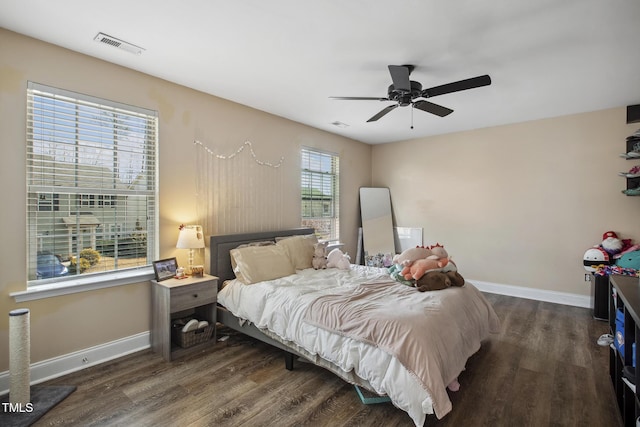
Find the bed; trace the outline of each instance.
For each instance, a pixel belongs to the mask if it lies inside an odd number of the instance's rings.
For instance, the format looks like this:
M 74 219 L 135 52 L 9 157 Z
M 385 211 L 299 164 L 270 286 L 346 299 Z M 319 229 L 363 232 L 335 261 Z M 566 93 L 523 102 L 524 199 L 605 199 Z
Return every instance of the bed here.
M 407 412 L 416 426 L 422 426 L 430 413 L 440 419 L 453 409 L 446 389 L 464 369 L 467 359 L 480 349 L 481 343 L 500 329 L 500 323 L 491 305 L 473 285 L 467 282 L 463 287 L 431 292 L 419 292 L 415 289 L 393 281 L 385 269 L 353 265 L 347 270 L 335 269 L 313 270 L 308 247 L 315 238 L 312 229 L 299 228 L 287 230 L 214 236 L 210 236 L 210 273 L 219 277 L 218 321 L 228 327 L 284 350 L 287 369 L 292 369 L 294 358 L 300 357 L 329 370 L 346 381 L 380 395 L 387 395 L 395 406 Z

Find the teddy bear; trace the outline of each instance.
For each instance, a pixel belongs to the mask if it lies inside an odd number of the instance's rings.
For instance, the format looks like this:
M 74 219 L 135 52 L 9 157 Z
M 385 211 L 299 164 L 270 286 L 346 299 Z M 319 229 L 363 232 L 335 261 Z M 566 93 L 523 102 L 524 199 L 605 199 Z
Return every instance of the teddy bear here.
M 435 270 L 426 272 L 422 277 L 416 280 L 415 287 L 421 292 L 439 290 L 454 286 L 455 287 L 460 287 L 464 286 L 465 282 L 464 278 L 456 270 L 442 271 Z
M 334 248 L 327 256 L 327 268 L 336 268 L 344 270 L 350 270 L 350 258 L 348 254 L 342 252 L 339 248 Z
M 329 242 L 319 242 L 314 244 L 314 254 L 312 260 L 312 265 L 315 270 L 321 269 L 327 269 L 327 262 L 326 249 Z

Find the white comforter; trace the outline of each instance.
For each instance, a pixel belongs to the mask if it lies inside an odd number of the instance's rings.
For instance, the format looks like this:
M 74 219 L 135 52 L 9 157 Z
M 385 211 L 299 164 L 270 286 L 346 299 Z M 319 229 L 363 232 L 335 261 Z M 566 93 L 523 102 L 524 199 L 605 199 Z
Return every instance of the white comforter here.
M 434 399 L 413 374 L 406 369 L 395 357 L 377 347 L 313 325 L 304 321 L 306 311 L 309 304 L 321 295 L 328 295 L 337 289 L 351 288 L 374 281 L 390 280 L 386 270 L 353 265 L 351 270 L 328 269 L 324 270 L 306 269 L 280 279 L 249 285 L 234 280 L 228 282 L 218 295 L 218 301 L 236 316 L 254 323 L 258 328 L 267 329 L 286 341 L 293 341 L 307 351 L 333 363 L 346 372 L 353 371 L 359 377 L 365 379 L 379 394 L 387 394 L 395 406 L 407 412 L 417 426 L 423 426 L 427 414 L 434 414 Z M 496 315 L 487 302 L 488 312 L 471 321 L 486 325 L 474 345 L 474 352 L 478 350 L 480 340 L 487 338 L 488 332 L 497 330 L 499 323 Z M 445 402 L 440 401 L 436 414 L 440 418 L 451 410 L 451 403 L 441 389 L 438 394 L 444 396 Z M 470 291 L 482 295 L 468 282 L 464 287 L 471 287 Z

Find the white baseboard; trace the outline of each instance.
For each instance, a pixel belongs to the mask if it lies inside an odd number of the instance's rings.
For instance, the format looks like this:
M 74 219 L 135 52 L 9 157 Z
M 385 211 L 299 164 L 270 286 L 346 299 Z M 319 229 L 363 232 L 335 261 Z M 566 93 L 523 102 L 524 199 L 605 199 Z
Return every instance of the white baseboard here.
M 476 286 L 480 291 L 497 294 L 548 302 L 586 308 L 592 308 L 592 304 L 591 297 L 582 295 L 553 291 L 530 288 L 473 280 L 467 280 Z
M 30 375 L 31 385 L 38 384 L 67 374 L 139 351 L 146 349 L 150 347 L 150 332 L 146 331 L 141 333 L 71 353 L 50 359 L 31 364 Z M 9 371 L 0 372 L 0 396 L 8 393 L 10 388 Z

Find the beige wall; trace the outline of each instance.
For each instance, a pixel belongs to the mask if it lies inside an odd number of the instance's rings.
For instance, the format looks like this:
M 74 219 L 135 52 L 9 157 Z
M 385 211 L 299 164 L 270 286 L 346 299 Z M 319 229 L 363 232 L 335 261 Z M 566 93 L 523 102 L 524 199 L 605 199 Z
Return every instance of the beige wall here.
M 283 172 L 288 177 L 282 214 L 284 227 L 297 227 L 300 223 L 299 182 L 299 150 L 302 145 L 339 153 L 341 160 L 341 237 L 350 253 L 355 255 L 357 230 L 359 222 L 358 189 L 371 184 L 371 146 L 340 137 L 136 72 L 0 29 L 0 145 L 3 151 L 0 157 L 0 198 L 3 202 L 0 226 L 2 232 L 0 290 L 0 372 L 8 370 L 8 311 L 24 306 L 31 310 L 31 362 L 36 362 L 150 330 L 150 293 L 148 284 L 144 283 L 46 299 L 17 305 L 8 293 L 26 288 L 25 155 L 25 108 L 27 80 L 156 110 L 160 113 L 160 156 L 160 257 L 177 256 L 180 264 L 186 263 L 186 251 L 175 250 L 179 223 L 197 223 L 195 193 L 196 176 L 194 139 L 199 140 L 230 154 L 239 148 L 244 141 L 250 140 L 257 156 L 268 161 L 284 157 Z
M 627 171 L 636 163 L 618 157 L 625 149 L 625 138 L 640 127 L 626 124 L 625 107 L 608 110 L 471 131 L 378 146 L 373 147 L 372 186 L 389 186 L 396 223 L 400 226 L 424 227 L 425 244 L 443 243 L 456 262 L 462 275 L 467 279 L 589 296 L 590 286 L 584 280 L 583 255 L 588 247 L 600 243 L 602 234 L 610 229 L 618 232 L 620 237 L 640 241 L 640 197 L 628 197 L 619 192 L 626 187 L 623 178 L 616 175 L 621 171 Z
M 590 287 L 583 280 L 582 256 L 587 247 L 599 242 L 602 232 L 615 229 L 622 237 L 640 241 L 640 198 L 620 195 L 624 180 L 616 174 L 629 169 L 633 163 L 617 157 L 624 148 L 624 139 L 640 125 L 626 125 L 624 108 L 433 137 L 372 147 L 277 117 L 0 29 L 0 158 L 2 213 L 0 259 L 0 373 L 8 368 L 8 311 L 18 307 L 31 308 L 32 363 L 150 330 L 149 286 L 144 283 L 41 300 L 17 305 L 7 294 L 25 289 L 25 93 L 28 80 L 156 110 L 160 117 L 160 257 L 177 256 L 180 263 L 186 263 L 186 252 L 174 249 L 178 223 L 196 223 L 194 138 L 231 153 L 249 139 L 257 155 L 270 161 L 285 156 L 284 172 L 290 179 L 282 213 L 285 226 L 298 226 L 300 215 L 298 180 L 299 148 L 303 145 L 335 152 L 341 156 L 341 235 L 349 254 L 355 254 L 359 210 L 358 189 L 362 186 L 389 186 L 396 225 L 423 227 L 426 243 L 444 243 L 465 277 L 488 282 L 587 295 Z

